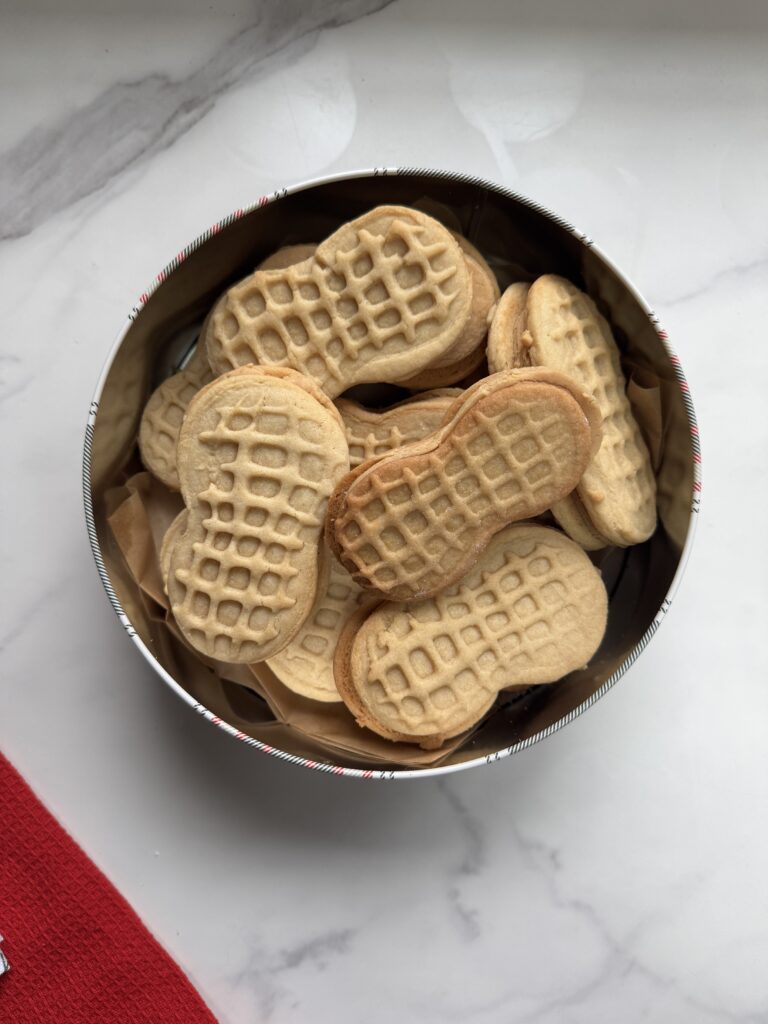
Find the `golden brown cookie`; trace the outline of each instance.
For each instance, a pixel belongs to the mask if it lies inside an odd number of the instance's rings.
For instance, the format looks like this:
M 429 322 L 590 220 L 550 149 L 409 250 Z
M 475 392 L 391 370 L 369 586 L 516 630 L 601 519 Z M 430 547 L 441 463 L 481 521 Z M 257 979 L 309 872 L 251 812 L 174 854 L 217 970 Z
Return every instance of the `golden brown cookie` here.
M 552 368 L 570 376 L 599 406 L 603 425 L 603 441 L 578 485 L 577 497 L 587 516 L 595 535 L 602 538 L 604 545 L 627 546 L 645 541 L 653 533 L 656 523 L 656 486 L 648 451 L 628 401 L 618 350 L 609 325 L 600 314 L 591 298 L 563 278 L 547 274 L 531 284 L 526 307 L 526 326 L 521 341 L 528 348 L 532 364 Z M 564 508 L 555 504 L 551 511 L 565 525 L 577 513 L 571 503 Z
M 448 230 L 424 214 L 401 207 L 379 207 L 343 226 L 318 246 L 314 257 L 281 271 L 258 271 L 228 291 L 224 303 L 212 312 L 205 336 L 209 361 L 216 374 L 246 364 L 290 366 L 314 379 L 331 398 L 357 383 L 401 380 L 412 375 L 450 350 L 464 332 L 472 307 L 472 286 L 465 257 Z
M 577 544 L 557 531 L 525 522 L 507 527 L 495 535 L 466 576 L 434 597 L 409 604 L 389 602 L 356 613 L 347 623 L 337 647 L 334 669 L 338 690 L 359 724 L 386 738 L 434 748 L 476 724 L 491 707 L 499 691 L 555 682 L 590 661 L 606 632 L 607 596 L 600 574 Z
M 451 231 L 451 233 L 456 240 L 465 255 L 475 261 L 482 271 L 493 293 L 494 302 L 498 301 L 501 293 L 495 274 L 483 255 L 466 237 L 456 231 Z
M 439 367 L 431 366 L 410 377 L 399 382 L 401 386 L 410 390 L 419 391 L 426 389 L 447 388 L 462 382 L 484 364 L 486 353 L 485 337 L 474 352 L 454 363 Z
M 489 315 L 496 302 L 496 295 L 488 278 L 476 260 L 464 254 L 472 285 L 472 301 L 469 318 L 461 336 L 451 349 L 430 365 L 427 369 L 452 366 L 476 352 L 485 339 L 488 331 Z
M 202 347 L 198 345 L 186 367 L 162 382 L 150 397 L 145 407 L 140 424 L 138 441 L 142 462 L 154 476 L 171 489 L 179 490 L 179 483 L 176 462 L 176 450 L 179 433 L 188 404 L 197 392 L 213 378 Z
M 596 551 L 606 547 L 606 541 L 595 529 L 587 512 L 579 498 L 578 487 L 569 495 L 560 501 L 552 511 L 556 523 L 575 541 L 586 551 Z
M 342 420 L 335 408 L 313 381 L 287 368 L 243 367 L 208 384 L 191 400 L 180 434 L 177 459 L 182 494 L 189 516 L 171 551 L 167 589 L 174 617 L 190 644 L 205 655 L 227 662 L 254 662 L 271 657 L 288 644 L 302 626 L 315 601 L 318 577 L 318 558 L 328 497 L 336 481 L 348 470 L 348 451 Z
M 510 370 L 479 381 L 456 399 L 441 428 L 424 439 L 351 471 L 335 488 L 328 509 L 325 539 L 358 583 L 400 600 L 414 600 L 436 593 L 465 574 L 494 533 L 510 523 L 540 514 L 574 489 L 599 442 L 599 415 L 593 402 L 582 394 L 570 379 L 546 369 Z
M 327 703 L 341 701 L 334 679 L 333 660 L 338 638 L 348 618 L 365 602 L 370 600 L 370 594 L 358 586 L 325 547 L 316 601 L 304 624 L 291 642 L 277 654 L 267 660 L 268 666 L 288 689 L 306 698 Z
M 344 422 L 349 448 L 351 469 L 368 460 L 391 452 L 406 444 L 420 439 L 431 433 L 439 427 L 447 410 L 461 391 L 457 389 L 447 388 L 422 393 L 382 410 L 368 410 L 356 402 L 346 399 L 340 399 L 335 403 Z
M 163 538 L 159 554 L 159 559 L 163 588 L 167 595 L 168 589 L 168 579 L 170 570 L 171 554 L 178 538 L 185 528 L 187 519 L 187 512 L 186 508 L 180 511 L 170 524 Z
M 515 283 L 508 287 L 499 300 L 493 313 L 488 333 L 487 357 L 490 370 L 495 373 L 507 369 L 531 365 L 528 349 L 522 345 L 521 339 L 525 329 L 525 313 L 529 287 L 528 283 Z

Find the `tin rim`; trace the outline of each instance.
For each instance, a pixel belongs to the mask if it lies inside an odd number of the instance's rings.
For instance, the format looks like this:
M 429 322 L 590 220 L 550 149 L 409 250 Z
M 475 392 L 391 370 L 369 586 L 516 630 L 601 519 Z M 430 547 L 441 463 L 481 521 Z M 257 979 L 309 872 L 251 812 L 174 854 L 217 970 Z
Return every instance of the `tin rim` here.
M 144 658 L 177 696 L 214 725 L 246 744 L 281 760 L 318 771 L 357 778 L 383 780 L 434 777 L 497 762 L 530 747 L 558 731 L 578 717 L 606 694 L 635 662 L 649 644 L 670 609 L 690 556 L 700 504 L 701 486 L 701 459 L 698 427 L 689 387 L 678 357 L 652 308 L 632 283 L 591 238 L 551 211 L 517 192 L 476 176 L 426 168 L 401 167 L 397 168 L 378 167 L 351 171 L 316 178 L 261 196 L 250 206 L 236 210 L 201 234 L 174 257 L 156 276 L 148 289 L 141 293 L 107 355 L 89 407 L 84 440 L 82 479 L 86 527 L 97 570 L 110 602 L 121 624 Z M 672 366 L 683 398 L 689 425 L 693 462 L 692 500 L 686 539 L 675 573 L 665 597 L 647 630 L 610 677 L 587 699 L 551 725 L 526 739 L 495 752 L 455 764 L 415 769 L 360 769 L 311 760 L 282 750 L 247 735 L 214 714 L 185 690 L 152 655 L 121 606 L 105 566 L 95 526 L 91 484 L 91 471 L 94 425 L 103 389 L 114 359 L 134 321 L 153 293 L 188 256 L 233 222 L 254 211 L 286 196 L 321 185 L 353 178 L 418 174 L 461 182 L 480 187 L 517 202 L 553 221 L 595 252 L 636 300 L 653 325 Z

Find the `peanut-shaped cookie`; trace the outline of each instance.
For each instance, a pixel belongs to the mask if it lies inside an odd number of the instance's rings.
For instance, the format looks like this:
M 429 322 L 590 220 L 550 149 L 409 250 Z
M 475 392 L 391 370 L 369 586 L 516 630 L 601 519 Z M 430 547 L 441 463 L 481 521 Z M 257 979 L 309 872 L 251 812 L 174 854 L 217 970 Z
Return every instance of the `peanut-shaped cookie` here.
M 401 207 L 379 207 L 341 227 L 319 245 L 313 257 L 283 270 L 259 270 L 227 291 L 225 300 L 212 310 L 205 337 L 210 365 L 217 374 L 248 363 L 291 367 L 313 378 L 331 398 L 357 383 L 401 380 L 412 375 L 448 352 L 463 334 L 472 310 L 472 283 L 464 253 L 449 232 L 426 214 Z
M 341 418 L 333 405 L 312 381 L 289 369 L 246 367 L 214 380 L 195 396 L 187 409 L 179 440 L 177 461 L 182 494 L 188 514 L 170 552 L 167 589 L 174 617 L 189 643 L 204 654 L 225 662 L 254 662 L 271 657 L 288 644 L 302 626 L 315 601 L 323 523 L 330 491 L 348 468 L 348 450 Z
M 595 406 L 568 378 L 548 370 L 510 370 L 479 381 L 455 400 L 441 428 L 427 438 L 353 470 L 338 484 L 330 500 L 326 530 L 328 543 L 358 583 L 400 600 L 413 600 L 436 593 L 466 573 L 492 535 L 509 523 L 539 515 L 573 490 L 599 443 L 599 417 Z
M 599 573 L 578 545 L 556 530 L 525 523 L 509 526 L 495 535 L 476 563 L 461 580 L 431 598 L 408 604 L 387 601 L 373 608 L 363 608 L 348 621 L 337 647 L 334 669 L 338 691 L 360 724 L 391 740 L 417 743 L 433 749 L 477 723 L 493 704 L 499 691 L 554 682 L 590 661 L 601 641 L 606 628 L 607 594 Z

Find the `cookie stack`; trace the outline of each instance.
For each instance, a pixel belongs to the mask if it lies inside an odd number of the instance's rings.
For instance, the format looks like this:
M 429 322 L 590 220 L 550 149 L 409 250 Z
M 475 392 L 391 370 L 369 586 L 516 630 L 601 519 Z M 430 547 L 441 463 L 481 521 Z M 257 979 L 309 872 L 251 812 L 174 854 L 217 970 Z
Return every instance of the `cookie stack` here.
M 586 550 L 642 543 L 655 529 L 655 483 L 647 450 L 629 405 L 616 342 L 591 299 L 569 282 L 551 275 L 511 285 L 502 295 L 489 263 L 472 244 L 417 209 L 379 206 L 340 228 L 318 245 L 290 246 L 273 255 L 215 302 L 190 362 L 152 394 L 142 418 L 138 444 L 146 467 L 168 487 L 180 490 L 185 507 L 167 532 L 159 558 L 172 613 L 187 643 L 203 655 L 228 663 L 267 663 L 284 685 L 312 702 L 344 702 L 360 725 L 390 740 L 434 748 L 477 725 L 502 692 L 556 682 L 594 657 L 605 631 L 609 603 L 602 580 Z M 418 394 L 384 410 L 365 408 L 344 393 L 358 384 L 395 384 Z

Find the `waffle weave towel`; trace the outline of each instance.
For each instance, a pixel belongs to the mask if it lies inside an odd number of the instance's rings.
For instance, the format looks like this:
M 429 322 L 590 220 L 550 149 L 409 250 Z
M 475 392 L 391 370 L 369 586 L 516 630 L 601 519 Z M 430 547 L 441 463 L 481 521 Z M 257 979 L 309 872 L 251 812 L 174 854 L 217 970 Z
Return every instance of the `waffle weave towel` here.
M 215 1024 L 215 1020 L 177 964 L 163 950 L 122 897 L 41 804 L 7 760 L 0 753 L 0 931 L 10 970 L 0 976 L 0 1023 L 5 1024 L 188 1024 Z

